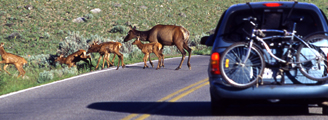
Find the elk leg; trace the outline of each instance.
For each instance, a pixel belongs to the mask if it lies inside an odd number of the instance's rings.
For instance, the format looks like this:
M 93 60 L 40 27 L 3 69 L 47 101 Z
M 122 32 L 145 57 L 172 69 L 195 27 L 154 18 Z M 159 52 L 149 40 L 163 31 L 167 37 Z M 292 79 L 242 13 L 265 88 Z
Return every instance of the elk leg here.
M 25 73 L 25 72 L 22 67 L 23 66 L 21 66 L 18 64 L 14 64 L 16 68 L 19 72 L 19 75 L 17 77 L 18 79 L 20 75 L 21 76 L 23 77 Z
M 74 66 L 74 63 L 71 63 L 67 65 L 69 66 L 67 67 L 72 68 L 70 67 Z
M 118 70 L 120 65 L 120 61 L 123 69 L 125 66 L 123 61 L 124 57 L 123 59 L 123 54 L 122 54 L 118 51 L 114 51 L 114 55 L 115 53 L 119 58 L 117 66 L 117 69 L 115 70 Z
M 158 58 L 158 64 L 156 70 L 160 69 L 161 65 L 162 61 L 161 63 L 162 60 L 160 59 L 162 59 L 160 53 L 159 54 L 158 51 L 154 52 L 154 53 Z
M 192 50 L 188 45 L 186 42 L 183 46 L 185 50 L 186 49 L 187 50 L 189 55 L 187 64 L 189 69 L 191 70 L 190 59 Z
M 104 65 L 106 61 L 107 55 L 108 54 L 104 54 L 103 60 L 102 69 L 104 69 Z M 110 67 L 108 65 L 107 63 L 107 67 Z M 107 60 L 107 62 L 108 62 L 108 61 Z
M 3 69 L 4 69 L 7 74 L 11 75 L 6 69 L 9 64 L 5 64 Z
M 83 59 L 81 60 L 85 62 L 89 65 L 90 69 L 91 71 L 91 66 L 89 61 L 87 59 Z
M 111 62 L 112 62 L 113 67 L 114 66 L 114 62 L 116 54 L 114 54 L 114 55 Z
M 160 49 L 159 53 L 161 56 L 162 60 L 161 67 L 165 68 L 164 67 L 164 59 L 163 50 L 164 46 L 162 46 L 161 51 Z
M 149 53 L 145 53 L 143 60 L 144 61 L 144 65 L 143 69 L 145 69 L 145 67 L 149 68 L 148 67 L 146 63 L 147 59 L 149 55 Z
M 107 53 L 107 55 L 106 53 L 104 59 L 106 60 L 107 66 L 108 68 L 113 65 L 109 60 L 110 54 L 111 53 Z M 105 62 L 104 60 L 103 62 Z
M 184 61 L 186 54 L 186 53 L 182 47 L 183 46 L 178 46 L 177 44 L 178 49 L 181 53 L 182 54 L 182 58 L 180 63 L 179 66 L 174 70 L 179 70 L 181 68 L 182 64 Z
M 149 63 L 151 64 L 152 68 L 154 67 L 153 63 L 152 63 L 150 55 L 149 57 L 148 55 L 149 59 Z
M 123 54 L 119 53 L 118 55 L 120 55 L 121 60 L 121 64 L 122 68 L 125 68 L 125 65 L 123 61 L 124 57 Z
M 100 61 L 102 57 L 102 56 L 101 54 L 98 60 L 98 62 L 96 66 L 95 70 L 98 68 Z
M 91 56 L 88 56 L 89 60 L 88 64 L 89 62 L 90 71 L 92 71 L 92 67 L 93 67 L 92 63 Z
M 109 60 L 110 56 L 110 54 L 109 52 L 106 58 L 108 67 L 111 66 L 113 66 L 113 63 Z

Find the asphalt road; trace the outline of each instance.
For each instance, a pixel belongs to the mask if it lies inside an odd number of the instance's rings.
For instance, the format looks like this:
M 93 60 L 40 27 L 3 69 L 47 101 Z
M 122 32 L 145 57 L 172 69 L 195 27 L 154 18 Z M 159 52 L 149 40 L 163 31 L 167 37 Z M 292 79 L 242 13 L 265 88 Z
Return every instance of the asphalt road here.
M 192 70 L 189 70 L 185 62 L 179 71 L 174 70 L 179 64 L 181 57 L 169 59 L 165 59 L 165 68 L 158 70 L 151 68 L 142 69 L 143 63 L 132 64 L 123 69 L 115 70 L 115 68 L 111 68 L 92 72 L 67 79 L 6 95 L 0 96 L 0 120 L 115 120 L 146 119 L 153 120 L 184 119 L 188 120 L 193 119 L 227 119 L 232 120 L 247 119 L 258 120 L 263 119 L 267 120 L 274 119 L 295 119 L 299 120 L 316 119 L 327 119 L 327 117 L 320 115 L 320 108 L 310 108 L 310 113 L 302 112 L 302 108 L 293 105 L 261 104 L 254 104 L 241 107 L 237 106 L 231 106 L 227 111 L 227 115 L 219 116 L 212 116 L 210 109 L 209 85 L 208 84 L 207 67 L 210 56 L 192 56 L 191 61 Z M 153 61 L 156 67 L 158 61 Z

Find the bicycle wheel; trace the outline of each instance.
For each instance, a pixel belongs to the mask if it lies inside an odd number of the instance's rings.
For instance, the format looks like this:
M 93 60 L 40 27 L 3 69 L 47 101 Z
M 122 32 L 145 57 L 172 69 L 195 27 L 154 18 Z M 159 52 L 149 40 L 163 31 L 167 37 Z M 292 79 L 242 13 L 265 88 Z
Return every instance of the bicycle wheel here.
M 255 84 L 263 73 L 265 67 L 265 63 L 263 55 L 261 51 L 257 47 L 253 46 L 250 52 L 249 58 L 247 60 L 245 64 L 242 64 L 242 62 L 245 58 L 247 53 L 248 48 L 244 46 L 248 43 L 244 42 L 237 42 L 230 46 L 224 51 L 220 60 L 220 69 L 222 77 L 231 85 L 238 88 L 246 88 L 251 86 Z
M 327 47 L 328 40 L 328 36 L 326 36 L 321 34 L 317 34 L 309 37 L 304 41 L 308 43 L 310 47 L 308 47 L 302 43 L 299 47 L 297 53 L 297 60 L 299 68 L 299 70 L 303 75 L 312 80 L 317 81 L 321 81 L 328 80 L 327 71 L 327 51 L 328 49 L 323 47 Z

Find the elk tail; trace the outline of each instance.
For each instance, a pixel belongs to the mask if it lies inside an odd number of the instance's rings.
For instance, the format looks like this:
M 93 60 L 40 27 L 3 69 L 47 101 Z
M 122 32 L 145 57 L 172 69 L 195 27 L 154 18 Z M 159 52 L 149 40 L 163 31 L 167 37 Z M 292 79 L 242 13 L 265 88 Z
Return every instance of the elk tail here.
M 87 55 L 86 56 L 86 51 L 83 51 L 83 56 L 86 57 Z
M 159 43 L 158 51 L 159 49 L 159 52 L 162 48 L 162 44 Z
M 189 38 L 189 34 L 190 35 L 188 30 L 183 27 L 181 27 L 181 30 L 183 34 L 184 42 L 188 42 Z

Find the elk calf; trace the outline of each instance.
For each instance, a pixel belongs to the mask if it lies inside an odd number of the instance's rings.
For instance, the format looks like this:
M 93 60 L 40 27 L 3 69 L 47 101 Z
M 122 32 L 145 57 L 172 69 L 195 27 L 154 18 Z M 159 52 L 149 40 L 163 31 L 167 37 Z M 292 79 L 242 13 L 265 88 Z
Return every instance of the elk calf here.
M 139 39 L 139 37 L 137 37 L 137 39 L 131 44 L 136 45 L 137 45 L 137 46 L 145 55 L 143 59 L 144 63 L 144 65 L 143 69 L 145 69 L 145 67 L 149 68 L 148 67 L 146 63 L 150 53 L 154 53 L 158 58 L 158 64 L 156 70 L 160 69 L 160 68 L 162 65 L 162 58 L 163 56 L 161 52 L 160 51 L 162 48 L 162 44 L 161 44 L 157 42 L 153 43 L 143 44 Z M 152 64 L 150 59 L 149 59 L 152 66 L 154 65 Z
M 58 57 L 57 58 L 55 61 L 56 63 L 57 61 L 60 62 L 62 64 L 67 64 L 69 68 L 70 67 L 75 66 L 77 62 L 81 61 L 81 60 L 89 64 L 91 70 L 92 63 L 91 62 L 91 57 L 90 55 L 86 55 L 86 51 L 82 49 L 81 49 L 76 52 L 66 57 L 65 57 L 62 55 L 61 55 Z M 87 60 L 89 57 L 89 61 Z
M 98 42 L 93 42 L 89 47 L 87 54 L 94 52 L 99 52 L 102 45 L 106 43 L 108 42 L 106 42 L 98 44 Z M 105 60 L 107 63 L 107 67 L 115 65 L 114 64 L 113 65 L 114 61 L 116 55 L 115 53 L 111 61 L 109 60 L 110 54 L 111 53 L 108 53 L 104 55 L 103 58 L 103 63 L 102 68 L 104 68 Z M 96 69 L 97 69 L 102 56 L 101 55 L 98 61 L 98 65 L 97 63 Z M 118 42 L 111 42 L 114 43 L 118 44 L 118 46 L 122 46 L 122 44 Z
M 0 64 L 3 63 L 5 64 L 3 69 L 4 69 L 6 73 L 10 74 L 6 69 L 6 67 L 10 64 L 14 64 L 16 68 L 19 72 L 19 73 L 18 77 L 23 76 L 25 75 L 25 71 L 24 71 L 23 67 L 27 62 L 24 58 L 17 55 L 11 54 L 12 53 L 7 53 L 4 49 L 4 43 L 1 43 L 0 46 L 0 54 L 2 58 L 2 61 L 0 61 Z M 0 69 L 1 71 L 1 67 Z
M 100 62 L 102 56 L 104 56 L 104 60 L 105 59 L 111 63 L 109 60 L 109 57 L 110 53 L 114 53 L 114 55 L 113 60 L 115 57 L 115 55 L 118 55 L 119 59 L 117 67 L 116 71 L 117 70 L 119 69 L 120 62 L 121 60 L 121 65 L 123 69 L 125 66 L 123 60 L 123 54 L 120 53 L 119 50 L 121 48 L 122 44 L 118 42 L 105 42 L 98 45 L 99 44 L 92 44 L 89 48 L 87 53 L 98 52 L 101 56 L 99 57 L 97 65 L 95 69 L 97 69 Z M 105 60 L 103 63 L 103 67 L 104 69 L 104 64 Z M 107 65 L 108 67 L 108 62 Z

